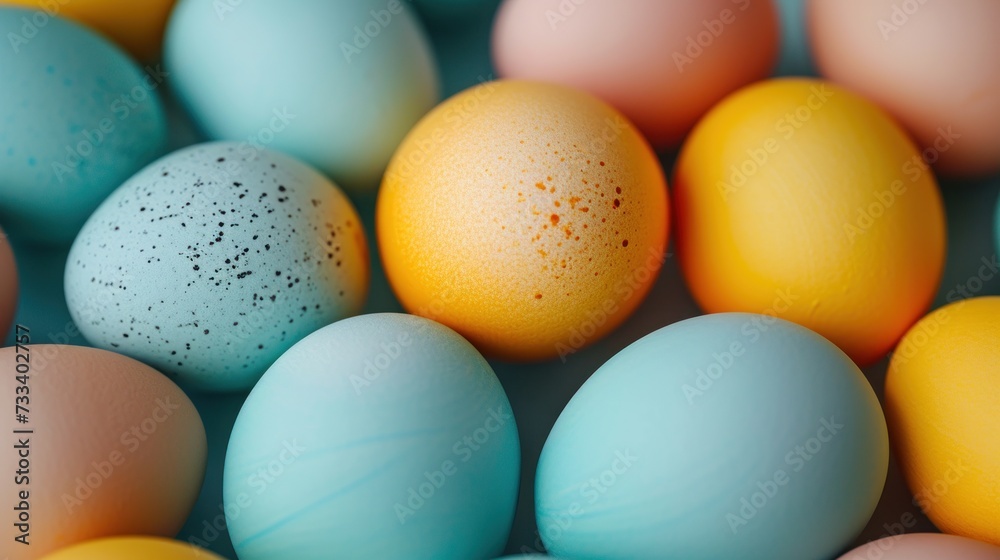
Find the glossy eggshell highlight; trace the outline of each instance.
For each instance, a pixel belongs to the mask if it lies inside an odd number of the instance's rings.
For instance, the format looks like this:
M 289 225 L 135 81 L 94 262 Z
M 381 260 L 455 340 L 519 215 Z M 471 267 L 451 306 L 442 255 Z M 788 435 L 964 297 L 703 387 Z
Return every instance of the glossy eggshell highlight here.
M 46 556 L 42 560 L 206 560 L 224 560 L 210 551 L 189 544 L 161 538 L 127 536 L 96 540 L 73 546 Z
M 356 192 L 374 192 L 390 156 L 410 128 L 439 100 L 438 70 L 427 37 L 413 13 L 411 3 L 403 0 L 353 0 L 345 3 L 326 0 L 300 0 L 292 3 L 246 2 L 219 14 L 214 3 L 198 0 L 180 0 L 174 12 L 166 35 L 166 60 L 173 73 L 171 84 L 204 133 L 212 139 L 250 141 L 293 155 L 317 167 L 343 187 Z
M 728 93 L 768 75 L 777 60 L 779 43 L 778 15 L 772 0 L 621 0 L 613 2 L 571 2 L 564 0 L 505 0 L 495 21 L 492 54 L 499 73 L 504 78 L 541 80 L 565 85 L 593 93 L 621 110 L 658 148 L 675 146 L 705 112 Z
M 0 228 L 0 341 L 5 340 L 9 329 L 13 323 L 17 307 L 18 293 L 18 274 L 13 252 L 6 234 Z
M 92 344 L 142 360 L 194 387 L 210 390 L 248 389 L 291 344 L 326 324 L 360 312 L 367 294 L 370 271 L 368 251 L 362 224 L 351 202 L 333 183 L 307 165 L 282 154 L 235 143 L 209 143 L 186 148 L 158 160 L 121 186 L 91 217 L 74 244 L 67 261 L 65 285 L 68 306 L 79 329 Z
M 962 0 L 943 2 L 880 0 L 810 0 L 808 9 L 811 42 L 820 71 L 824 76 L 861 94 L 882 106 L 915 136 L 918 145 L 943 173 L 962 176 L 986 175 L 1000 170 L 1000 64 L 995 63 L 996 53 L 1000 53 L 1000 35 L 995 31 L 1000 18 L 1000 3 L 990 0 Z
M 11 373 L 0 380 L 3 400 L 14 403 L 17 395 L 28 395 L 28 423 L 10 425 L 35 431 L 32 435 L 9 435 L 11 447 L 22 437 L 29 439 L 29 475 L 25 484 L 15 484 L 18 453 L 8 453 L 0 457 L 0 466 L 13 475 L 3 478 L 3 494 L 16 497 L 21 490 L 30 492 L 30 549 L 14 540 L 17 530 L 12 523 L 4 525 L 0 555 L 27 560 L 35 559 L 60 548 L 96 538 L 125 534 L 172 536 L 181 528 L 197 497 L 203 478 L 207 453 L 205 431 L 197 411 L 183 392 L 162 374 L 130 358 L 102 350 L 60 345 L 29 345 L 28 393 L 14 374 L 16 365 L 25 361 L 14 347 L 0 349 L 0 366 Z
M 432 318 L 458 331 L 487 355 L 513 361 L 543 360 L 569 354 L 609 333 L 634 311 L 657 277 L 666 247 L 668 212 L 666 184 L 658 161 L 643 137 L 621 114 L 592 96 L 562 87 L 532 82 L 502 81 L 475 86 L 446 101 L 419 123 L 397 151 L 386 174 L 378 200 L 377 229 L 385 270 L 396 294 L 409 312 Z
M 144 62 L 152 61 L 159 56 L 167 20 L 175 0 L 144 0 L 140 2 L 124 2 L 116 0 L 0 0 L 0 4 L 11 4 L 34 8 L 30 19 L 42 21 L 42 16 L 33 15 L 39 13 L 74 19 L 90 27 L 109 37 L 126 49 L 137 59 Z
M 1000 548 L 983 542 L 952 535 L 932 533 L 913 533 L 886 537 L 859 547 L 842 556 L 837 560 L 952 560 L 956 559 L 967 560 L 1000 560 Z
M 1000 297 L 979 297 L 956 302 L 934 311 L 917 323 L 901 341 L 891 360 L 886 380 L 886 412 L 897 457 L 916 502 L 939 529 L 946 532 L 1000 545 L 1000 416 L 996 415 L 1000 407 Z
M 818 80 L 780 79 L 753 85 L 729 97 L 703 119 L 684 146 L 675 171 L 677 252 L 690 290 L 705 312 L 741 311 L 770 314 L 804 325 L 829 338 L 863 367 L 882 358 L 930 305 L 943 270 L 945 249 L 944 211 L 934 176 L 920 161 L 913 143 L 891 119 L 871 103 L 842 88 Z
M 470 344 L 453 331 L 426 319 L 403 314 L 374 314 L 339 321 L 312 334 L 284 354 L 254 388 L 237 418 L 226 457 L 224 492 L 227 511 L 230 536 L 241 560 L 360 558 L 402 558 L 444 560 L 494 557 L 502 552 L 510 531 L 518 494 L 520 455 L 517 430 L 507 397 L 488 363 Z
M 761 315 L 728 313 L 696 317 L 662 328 L 625 348 L 594 373 L 571 399 L 549 434 L 539 460 L 535 486 L 536 513 L 540 534 L 550 555 L 583 560 L 712 558 L 826 560 L 845 548 L 867 523 L 879 499 L 887 473 L 888 443 L 885 422 L 876 396 L 861 371 L 843 352 L 814 332 L 789 322 Z
M 6 39 L 13 35 L 23 38 L 0 50 L 0 67 L 3 73 L 0 101 L 0 223 L 12 234 L 31 242 L 53 245 L 68 245 L 90 215 L 106 197 L 126 179 L 161 154 L 167 142 L 166 118 L 157 92 L 166 76 L 147 74 L 114 45 L 83 26 L 57 17 L 49 17 L 44 27 L 36 28 L 30 40 L 25 38 L 24 18 L 31 20 L 36 11 L 0 5 L 0 32 Z

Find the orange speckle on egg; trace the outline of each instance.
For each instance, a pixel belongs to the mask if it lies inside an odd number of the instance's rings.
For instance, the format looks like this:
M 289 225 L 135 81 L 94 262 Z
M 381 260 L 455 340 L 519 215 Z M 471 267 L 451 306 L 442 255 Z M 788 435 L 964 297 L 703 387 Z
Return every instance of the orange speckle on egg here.
M 536 293 L 535 295 L 535 299 L 540 299 L 542 298 L 542 294 L 540 293 Z
M 538 182 L 534 185 L 540 190 L 545 190 L 546 188 L 546 187 L 542 182 Z
M 553 226 L 558 224 L 560 219 L 558 215 L 553 213 L 550 217 L 550 220 Z

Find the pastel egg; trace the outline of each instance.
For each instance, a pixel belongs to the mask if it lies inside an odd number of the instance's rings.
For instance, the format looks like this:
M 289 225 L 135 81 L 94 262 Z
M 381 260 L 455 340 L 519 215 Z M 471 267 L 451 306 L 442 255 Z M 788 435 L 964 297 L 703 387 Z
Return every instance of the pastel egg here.
M 559 0 L 505 0 L 495 21 L 492 52 L 498 73 L 504 78 L 538 80 L 557 83 L 591 92 L 622 111 L 658 147 L 675 147 L 703 114 L 728 93 L 768 75 L 777 60 L 779 41 L 778 17 L 772 0 L 702 0 L 698 1 L 624 0 L 613 2 L 590 2 Z
M 18 291 L 18 274 L 13 252 L 6 234 L 0 228 L 0 341 L 5 340 L 9 328 L 14 320 L 17 307 Z
M 182 149 L 150 165 L 115 191 L 88 221 L 70 251 L 64 285 L 69 309 L 82 334 L 94 345 L 135 357 L 195 388 L 210 390 L 248 389 L 283 352 L 315 329 L 361 311 L 369 283 L 369 256 L 363 228 L 352 204 L 336 186 L 310 167 L 285 155 L 236 143 L 210 143 Z
M 419 123 L 397 151 L 383 181 L 377 205 L 377 231 L 385 269 L 396 295 L 409 312 L 434 319 L 458 331 L 487 355 L 513 361 L 545 360 L 570 354 L 611 332 L 639 305 L 658 275 L 667 241 L 668 207 L 666 185 L 659 162 L 642 136 L 622 115 L 593 96 L 559 86 L 530 82 L 502 81 L 475 86 L 446 101 Z
M 70 346 L 34 344 L 0 349 L 0 365 L 7 374 L 0 381 L 0 396 L 11 405 L 10 426 L 32 432 L 9 434 L 10 452 L 0 457 L 0 464 L 11 476 L 3 478 L 2 490 L 11 499 L 10 508 L 26 503 L 16 517 L 24 526 L 14 525 L 15 514 L 5 526 L 0 555 L 26 560 L 37 559 L 57 549 L 96 538 L 126 534 L 173 536 L 181 528 L 197 497 L 205 470 L 206 438 L 201 419 L 188 397 L 172 382 L 153 369 L 127 357 L 102 350 Z M 14 423 L 14 402 L 24 407 L 18 410 L 27 422 Z M 28 547 L 14 539 L 27 532 Z M 22 332 L 26 337 L 42 338 L 39 334 Z
M 325 327 L 296 344 L 271 367 L 251 393 L 237 418 L 226 456 L 224 492 L 228 526 L 240 560 L 287 558 L 322 560 L 335 557 L 456 559 L 491 558 L 503 550 L 513 519 L 518 494 L 520 458 L 517 430 L 507 397 L 488 363 L 469 343 L 453 331 L 426 319 L 403 314 L 374 314 L 347 319 Z
M 900 465 L 917 503 L 941 531 L 1000 545 L 1000 426 L 1000 418 L 996 413 L 1000 408 L 1000 297 L 980 297 L 959 301 L 935 310 L 915 325 L 902 340 L 893 355 L 886 378 L 886 411 L 893 443 Z
M 0 189 L 0 220 L 9 233 L 33 242 L 68 246 L 87 218 L 107 195 L 127 178 L 164 152 L 167 138 L 166 121 L 157 90 L 165 76 L 155 69 L 148 75 L 115 46 L 88 29 L 57 17 L 38 18 L 45 26 L 33 22 L 38 11 L 0 6 L 0 31 L 11 45 L 0 50 L 0 66 L 3 70 L 4 87 L 0 88 L 0 162 L 4 174 Z
M 968 0 L 956 2 L 928 2 L 924 0 L 851 0 L 841 1 L 813 0 L 808 3 L 810 35 L 818 66 L 824 76 L 861 94 L 882 106 L 913 134 L 924 157 L 944 173 L 961 176 L 987 175 L 1000 170 L 1000 65 L 990 62 L 990 53 L 1000 53 L 1000 36 L 994 31 L 1000 18 L 1000 3 L 990 0 Z
M 253 2 L 229 3 L 223 11 L 201 0 L 180 0 L 174 12 L 166 35 L 166 58 L 173 73 L 172 85 L 203 131 L 213 139 L 242 141 L 287 152 L 319 168 L 345 188 L 358 192 L 373 192 L 394 149 L 417 120 L 437 102 L 439 96 L 437 70 L 428 42 L 408 3 L 401 0 L 358 0 L 347 2 L 304 0 L 292 3 Z
M 750 86 L 726 99 L 702 120 L 686 142 L 675 169 L 677 251 L 689 289 L 705 312 L 742 311 L 776 315 L 812 329 L 837 344 L 861 366 L 871 364 L 884 356 L 930 305 L 943 271 L 945 248 L 945 217 L 936 181 L 903 131 L 876 106 L 844 89 L 822 81 L 803 79 L 778 79 Z
M 862 546 L 840 557 L 839 560 L 949 560 L 961 558 L 963 560 L 1000 560 L 1000 547 L 966 538 L 943 534 L 929 533 L 914 533 L 886 537 Z
M 789 322 L 764 315 L 729 313 L 696 317 L 662 328 L 626 347 L 595 372 L 572 398 L 552 428 L 540 456 L 534 487 L 538 530 L 548 552 L 554 556 L 577 559 L 739 558 L 744 559 L 827 559 L 844 549 L 867 524 L 879 499 L 887 473 L 888 445 L 885 421 L 876 396 L 861 371 L 843 352 L 814 332 Z
M 122 2 L 118 0 L 0 0 L 0 4 L 10 4 L 36 8 L 30 17 L 33 22 L 42 22 L 53 16 L 65 17 L 85 24 L 111 38 L 141 61 L 153 61 L 159 56 L 167 20 L 175 0 L 145 0 L 141 2 Z
M 135 560 L 140 558 L 144 560 L 223 560 L 222 558 L 208 551 L 189 544 L 165 539 L 146 537 L 116 537 L 91 541 L 64 549 L 44 557 L 44 560 Z

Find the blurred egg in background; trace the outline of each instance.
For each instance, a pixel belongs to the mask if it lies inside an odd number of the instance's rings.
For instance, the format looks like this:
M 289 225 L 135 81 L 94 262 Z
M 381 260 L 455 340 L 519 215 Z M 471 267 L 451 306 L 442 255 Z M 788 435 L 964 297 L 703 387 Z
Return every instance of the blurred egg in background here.
M 943 173 L 959 176 L 979 176 L 1000 172 L 1000 64 L 996 63 L 1000 50 L 1000 35 L 996 31 L 1000 18 L 1000 3 L 993 0 L 956 0 L 944 2 L 921 0 L 809 0 L 810 41 L 819 67 L 825 77 L 867 97 L 884 108 L 912 133 L 925 158 Z
M 913 533 L 885 537 L 857 548 L 840 557 L 839 560 L 949 560 L 953 559 L 970 560 L 1000 560 L 1000 547 L 974 540 L 950 535 L 927 533 Z
M 415 122 L 439 100 L 438 71 L 425 35 L 408 2 L 377 0 L 342 2 L 307 0 L 291 3 L 243 2 L 222 11 L 200 0 L 180 0 L 171 18 L 166 39 L 166 60 L 174 89 L 204 133 L 213 139 L 241 141 L 286 152 L 322 170 L 344 188 L 358 193 L 374 191 L 394 149 Z
M 501 78 L 540 80 L 562 84 L 593 93 L 625 113 L 657 148 L 673 148 L 709 108 L 732 91 L 769 75 L 776 61 L 779 48 L 778 16 L 772 0 L 629 0 L 594 2 L 555 0 L 505 0 L 497 16 L 493 36 L 493 58 Z
M 0 49 L 0 66 L 3 70 L 4 87 L 0 88 L 0 151 L 0 220 L 10 235 L 35 243 L 68 246 L 93 209 L 127 178 L 161 154 L 165 148 L 167 124 L 157 90 L 166 76 L 154 68 L 147 73 L 115 46 L 91 30 L 59 17 L 34 18 L 40 12 L 0 5 L 0 30 L 10 43 L 10 48 Z

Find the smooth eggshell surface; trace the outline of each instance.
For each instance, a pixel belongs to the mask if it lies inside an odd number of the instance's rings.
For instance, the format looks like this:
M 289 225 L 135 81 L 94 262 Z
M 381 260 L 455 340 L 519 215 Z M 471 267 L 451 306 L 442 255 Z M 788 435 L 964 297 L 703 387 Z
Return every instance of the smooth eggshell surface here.
M 844 549 L 867 524 L 879 499 L 887 473 L 888 445 L 885 421 L 876 396 L 861 371 L 842 351 L 815 333 L 792 323 L 762 315 L 728 313 L 697 317 L 667 326 L 626 347 L 594 373 L 571 399 L 549 434 L 539 460 L 535 486 L 536 513 L 540 534 L 550 555 L 581 560 L 658 560 L 665 557 L 824 560 Z
M 290 349 L 269 369 L 245 402 L 234 427 L 226 456 L 224 490 L 226 509 L 240 514 L 229 516 L 230 537 L 241 560 L 360 558 L 401 558 L 447 560 L 493 557 L 502 552 L 510 531 L 518 494 L 520 455 L 517 428 L 505 393 L 485 358 L 455 332 L 429 320 L 403 314 L 375 314 L 346 319 L 317 331 Z
M 347 190 L 373 192 L 394 149 L 417 120 L 437 102 L 439 95 L 437 68 L 427 38 L 405 0 L 301 0 L 294 2 L 244 2 L 220 13 L 216 6 L 227 3 L 181 0 L 174 11 L 166 37 L 166 60 L 173 73 L 172 84 L 202 130 L 213 139 L 249 141 L 289 153 L 321 169 Z
M 1000 65 L 995 61 L 1000 49 L 1000 35 L 995 31 L 1000 18 L 1000 3 L 993 0 L 959 0 L 943 2 L 880 0 L 810 0 L 809 5 L 810 35 L 817 63 L 824 76 L 861 94 L 885 108 L 914 135 L 921 150 L 944 173 L 963 176 L 986 175 L 1000 170 Z
M 167 142 L 166 119 L 157 91 L 166 77 L 159 69 L 147 74 L 115 46 L 88 29 L 64 19 L 48 17 L 46 25 L 31 32 L 23 26 L 37 11 L 0 6 L 0 35 L 21 37 L 0 50 L 0 66 L 3 70 L 3 85 L 0 89 L 0 164 L 3 176 L 0 186 L 0 221 L 10 233 L 34 242 L 67 246 L 99 203 L 126 179 L 161 154 Z
M 741 311 L 770 314 L 802 324 L 833 341 L 863 367 L 882 358 L 930 305 L 942 273 L 945 251 L 945 217 L 935 178 L 920 159 L 911 140 L 885 113 L 869 102 L 844 89 L 819 80 L 780 79 L 760 83 L 737 92 L 715 107 L 690 135 L 675 169 L 677 250 L 688 287 L 705 312 Z
M 619 0 L 611 2 L 587 2 L 560 0 L 505 0 L 496 19 L 493 40 L 493 56 L 500 76 L 507 78 L 541 80 L 570 86 L 595 94 L 621 110 L 658 148 L 675 146 L 705 112 L 728 93 L 768 75 L 777 60 L 779 39 L 777 11 L 771 0 Z
M 37 8 L 33 13 L 42 13 L 73 19 L 91 27 L 110 37 L 141 61 L 154 61 L 160 53 L 166 23 L 175 0 L 144 0 L 140 2 L 123 2 L 119 0 L 0 0 L 0 4 L 11 4 Z M 41 22 L 42 16 L 32 16 L 32 20 L 37 17 Z
M 184 543 L 165 539 L 146 537 L 117 537 L 106 539 L 101 539 L 70 547 L 47 556 L 42 560 L 207 560 L 223 560 L 222 558 L 206 550 Z
M 0 348 L 0 367 L 9 374 L 0 376 L 0 396 L 11 405 L 10 428 L 34 430 L 32 434 L 7 433 L 7 446 L 12 452 L 0 455 L 0 466 L 12 475 L 0 482 L 4 495 L 14 497 L 27 490 L 30 507 L 30 548 L 14 541 L 18 532 L 13 523 L 4 524 L 0 556 L 31 560 L 63 547 L 96 538 L 125 534 L 172 536 L 181 528 L 199 493 L 206 462 L 206 436 L 199 414 L 182 390 L 157 371 L 127 357 L 98 349 L 56 345 Z M 15 446 L 26 443 L 29 465 L 24 479 L 15 479 L 20 454 L 13 452 Z M 14 423 L 14 397 L 26 397 L 20 402 L 26 409 L 27 423 Z M 22 371 L 27 364 L 26 385 L 14 373 Z
M 385 268 L 394 291 L 408 311 L 440 321 L 462 334 L 487 355 L 510 360 L 541 360 L 569 354 L 604 336 L 628 317 L 639 304 L 657 277 L 666 247 L 668 212 L 666 185 L 659 163 L 645 140 L 620 113 L 590 95 L 559 86 L 531 82 L 499 81 L 474 87 L 446 101 L 419 123 L 397 151 L 384 179 L 377 206 L 377 230 Z
M 68 306 L 83 335 L 93 344 L 135 357 L 196 387 L 212 390 L 248 389 L 283 352 L 315 329 L 361 311 L 369 285 L 369 257 L 363 229 L 353 205 L 337 187 L 309 166 L 282 154 L 234 143 L 210 143 L 190 147 L 160 159 L 124 184 L 95 212 L 75 242 L 67 262 L 65 286 Z
M 864 545 L 842 556 L 837 560 L 996 560 L 1000 560 L 1000 547 L 966 538 L 943 534 L 929 533 L 914 533 L 887 537 Z
M 15 259 L 9 241 L 4 231 L 0 228 L 0 341 L 5 340 L 9 329 L 14 319 L 17 307 L 18 293 L 18 274 Z
M 1000 545 L 1000 414 L 1000 310 L 1000 297 L 978 297 L 959 301 L 935 310 L 915 325 L 902 340 L 893 355 L 886 379 L 886 412 L 898 460 L 917 503 L 941 531 Z

